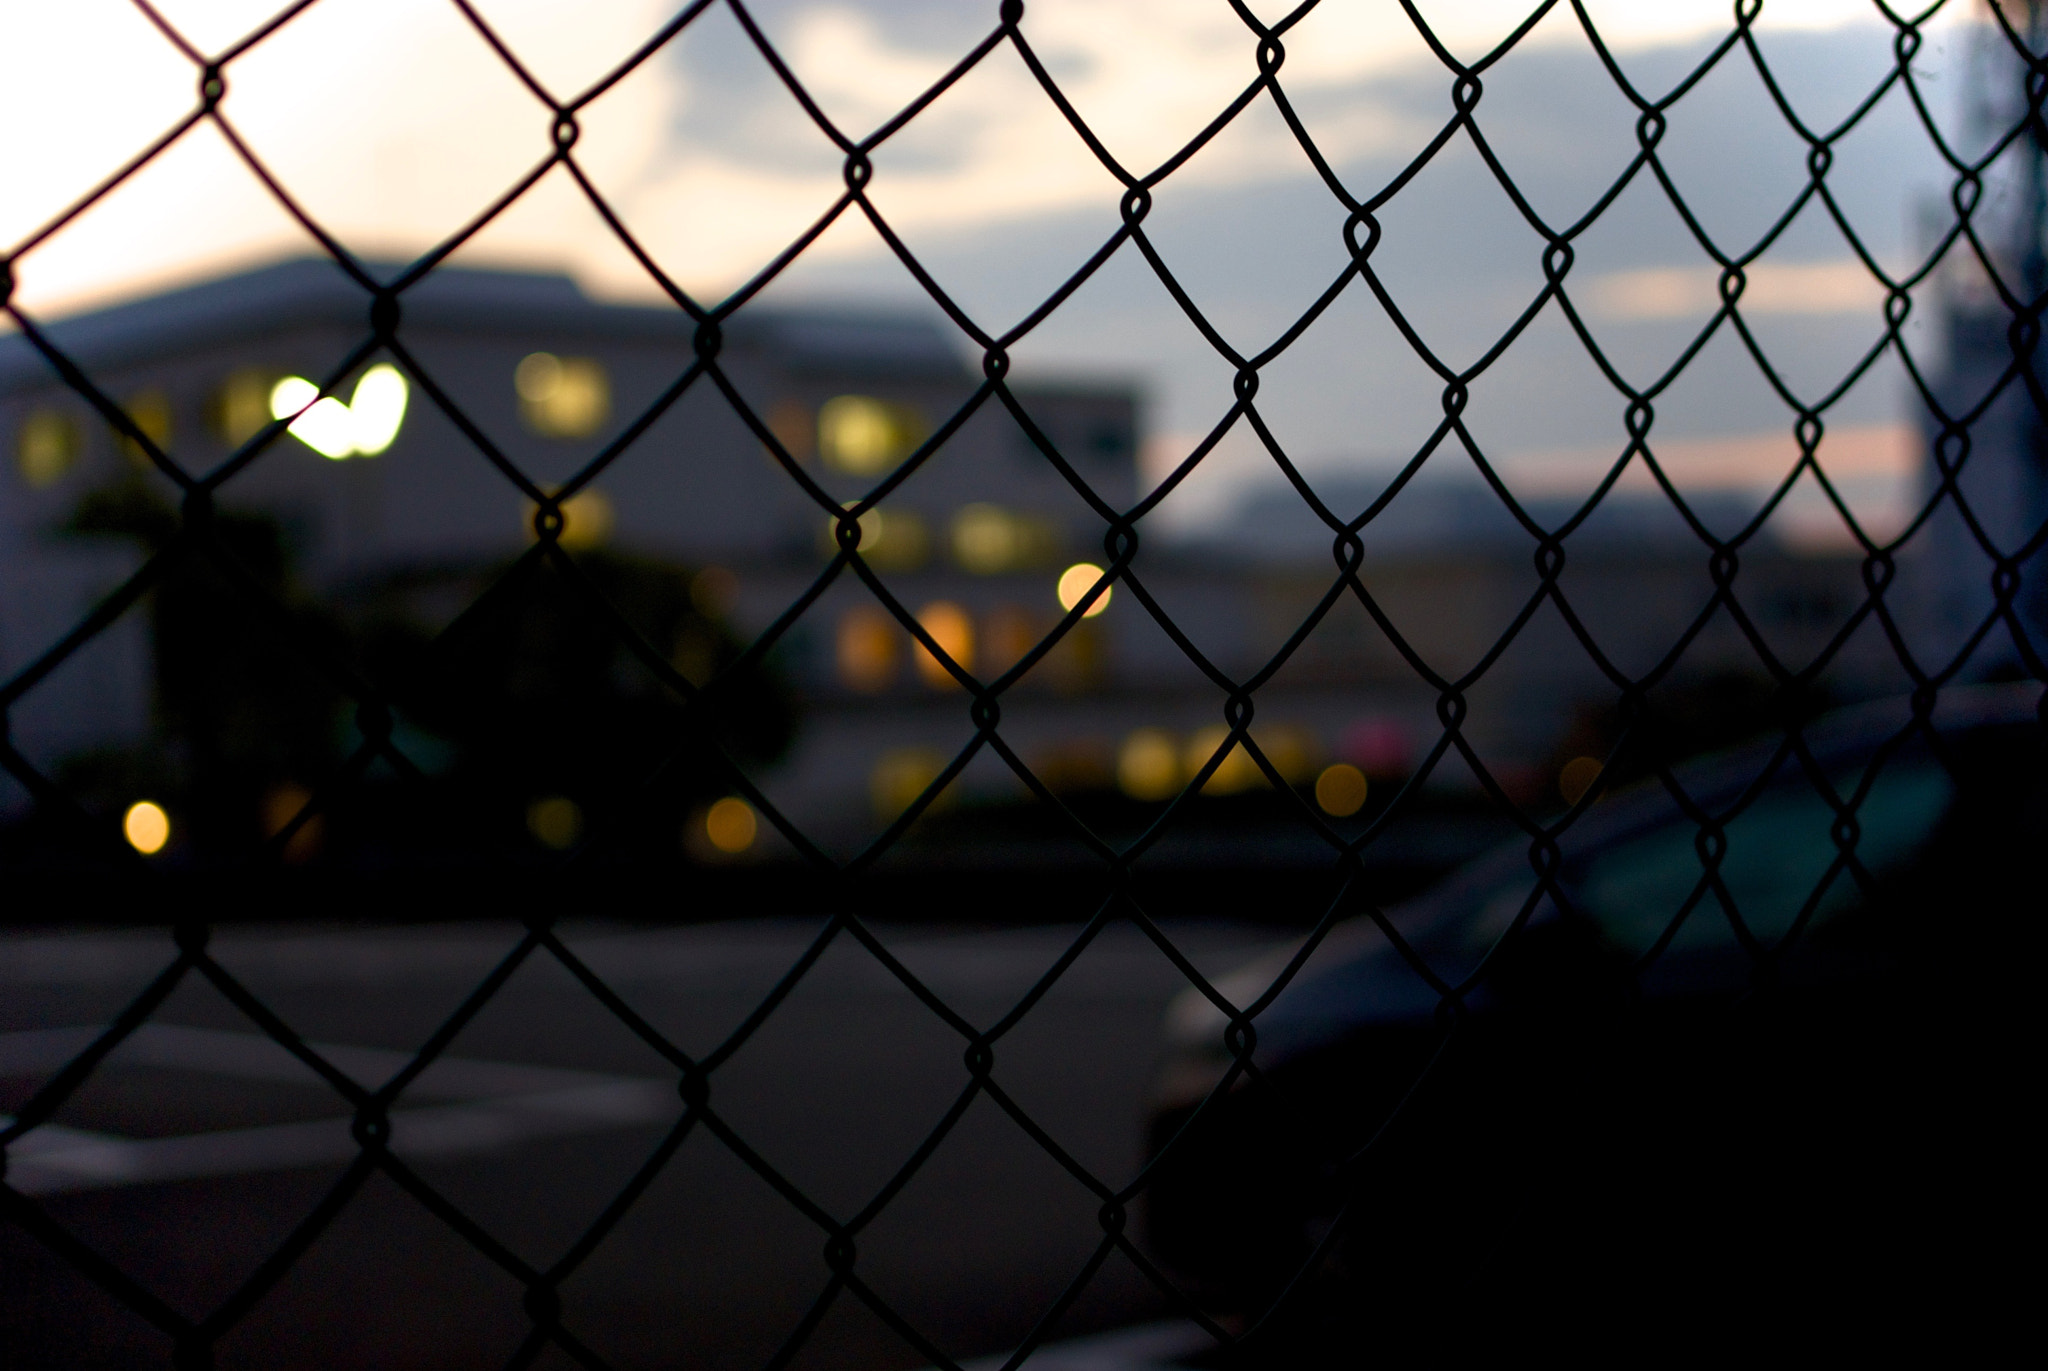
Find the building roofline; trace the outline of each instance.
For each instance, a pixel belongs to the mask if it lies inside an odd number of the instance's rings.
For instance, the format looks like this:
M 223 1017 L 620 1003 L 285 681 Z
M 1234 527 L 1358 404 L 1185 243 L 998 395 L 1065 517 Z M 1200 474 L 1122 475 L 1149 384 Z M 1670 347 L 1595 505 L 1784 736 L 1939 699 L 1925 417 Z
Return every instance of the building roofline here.
M 309 327 L 357 329 L 370 338 L 370 294 L 327 258 L 299 257 L 36 325 L 50 343 L 85 370 L 127 366 L 189 351 Z M 696 322 L 679 307 L 601 302 L 589 299 L 567 275 L 444 265 L 407 288 L 400 298 L 400 337 L 408 326 L 460 332 L 550 331 L 570 340 L 664 340 L 686 348 L 695 335 Z M 795 370 L 956 380 L 968 377 L 961 355 L 931 317 L 901 312 L 753 305 L 727 322 L 726 334 L 735 344 L 769 349 Z M 0 336 L 0 394 L 47 387 L 58 380 L 52 367 L 26 335 Z M 402 269 L 394 264 L 371 263 L 372 274 L 390 280 Z

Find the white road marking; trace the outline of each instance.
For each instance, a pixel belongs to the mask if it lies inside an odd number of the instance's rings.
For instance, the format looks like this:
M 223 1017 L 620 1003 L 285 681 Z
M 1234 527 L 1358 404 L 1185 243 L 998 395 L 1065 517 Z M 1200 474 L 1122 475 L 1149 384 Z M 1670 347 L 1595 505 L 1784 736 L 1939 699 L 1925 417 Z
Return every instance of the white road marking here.
M 675 1088 L 665 1082 L 563 1069 L 444 1057 L 428 1068 L 401 1098 L 455 1102 L 392 1110 L 391 1149 L 404 1158 L 459 1155 L 494 1150 L 529 1140 L 628 1126 L 677 1116 L 681 1107 Z M 346 1117 L 135 1140 L 46 1123 L 9 1146 L 7 1183 L 27 1195 L 48 1195 L 134 1184 L 239 1175 L 350 1161 L 360 1150 Z M 317 1074 L 282 1047 L 262 1036 L 149 1023 L 109 1055 L 107 1065 L 182 1070 L 249 1080 L 330 1088 Z M 39 1075 L 58 1069 L 94 1041 L 101 1029 L 86 1027 L 0 1033 L 0 1075 Z M 371 1090 L 410 1064 L 408 1052 L 317 1043 L 314 1051 Z

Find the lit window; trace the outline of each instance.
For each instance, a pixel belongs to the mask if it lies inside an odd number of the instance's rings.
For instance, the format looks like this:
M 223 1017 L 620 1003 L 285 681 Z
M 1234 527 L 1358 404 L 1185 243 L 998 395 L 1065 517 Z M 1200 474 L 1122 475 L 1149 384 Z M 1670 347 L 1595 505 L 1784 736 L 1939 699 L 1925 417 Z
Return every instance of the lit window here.
M 981 575 L 999 574 L 1046 563 L 1057 553 L 1058 538 L 1055 529 L 1045 520 L 1026 515 L 1020 515 L 991 504 L 977 503 L 963 507 L 954 517 L 951 530 L 951 549 L 955 560 L 964 570 Z
M 562 357 L 539 351 L 524 358 L 515 369 L 514 378 L 521 418 L 528 428 L 545 437 L 570 439 L 586 437 L 596 432 L 609 418 L 611 399 L 608 378 L 603 366 L 595 359 Z
M 46 489 L 61 480 L 76 464 L 83 454 L 84 436 L 80 425 L 66 413 L 50 409 L 39 409 L 27 415 L 17 435 L 17 463 L 20 476 L 31 488 Z
M 1269 763 L 1289 785 L 1305 784 L 1317 776 L 1321 750 L 1314 736 L 1301 728 L 1288 725 L 1261 727 L 1256 734 L 1258 745 Z
M 1028 763 L 1043 785 L 1054 794 L 1087 794 L 1107 790 L 1115 783 L 1116 750 L 1104 740 L 1094 737 L 1071 737 L 1036 747 L 1028 754 Z
M 571 799 L 561 796 L 549 796 L 535 801 L 528 807 L 525 824 L 532 837 L 544 846 L 557 851 L 565 850 L 573 846 L 581 836 L 583 828 L 583 815 L 580 807 Z
M 955 558 L 964 569 L 980 574 L 992 574 L 1007 570 L 1017 562 L 1019 537 L 1014 520 L 1003 509 L 987 504 L 965 506 L 955 517 L 952 530 L 952 544 Z
M 294 783 L 287 782 L 274 788 L 265 795 L 261 805 L 261 815 L 264 834 L 273 838 L 284 830 L 295 820 L 312 798 L 310 792 Z M 318 853 L 325 826 L 322 817 L 316 814 L 309 817 L 286 843 L 282 855 L 287 862 L 305 861 Z
M 783 399 L 771 407 L 766 417 L 767 427 L 789 456 L 800 462 L 809 460 L 815 452 L 816 424 L 810 409 L 800 401 L 793 399 Z
M 244 368 L 231 373 L 210 397 L 207 408 L 207 423 L 214 434 L 230 447 L 239 447 L 273 419 L 271 398 L 276 381 L 276 374 L 253 368 Z
M 863 559 L 878 570 L 913 570 L 926 564 L 930 551 L 930 536 L 924 519 L 913 511 L 872 508 L 859 517 L 861 535 L 859 551 Z M 838 549 L 838 518 L 828 518 L 824 529 L 822 541 L 827 554 L 836 554 Z
M 1317 778 L 1314 791 L 1317 804 L 1332 817 L 1344 818 L 1354 815 L 1364 806 L 1369 790 L 1367 778 L 1358 768 L 1347 763 L 1337 763 L 1326 768 Z
M 582 551 L 602 546 L 607 542 L 615 526 L 614 505 L 603 492 L 594 488 L 587 488 L 561 502 L 559 506 L 563 521 L 557 540 L 561 546 L 572 551 Z M 537 537 L 532 523 L 539 507 L 529 502 L 525 509 L 527 535 L 530 542 Z
M 929 604 L 917 613 L 918 621 L 937 646 L 963 671 L 973 671 L 974 641 L 974 626 L 967 612 L 955 603 L 943 601 Z M 927 684 L 937 687 L 956 685 L 957 681 L 948 668 L 919 641 L 915 655 L 919 674 Z
M 167 813 L 161 806 L 151 801 L 143 800 L 135 803 L 128 808 L 123 817 L 123 834 L 133 848 L 144 855 L 152 855 L 162 850 L 170 837 L 170 825 Z
M 1101 683 L 1105 665 L 1105 646 L 1099 624 L 1085 619 L 1081 622 L 1070 626 L 1031 673 L 1031 679 L 1041 685 L 1068 693 L 1092 689 Z
M 390 364 L 380 364 L 363 373 L 346 405 L 336 396 L 321 396 L 315 383 L 300 376 L 288 376 L 276 382 L 269 394 L 271 418 L 292 420 L 287 431 L 321 455 L 337 461 L 354 456 L 375 456 L 385 451 L 397 437 L 407 407 L 409 388 L 403 376 Z
M 161 390 L 151 389 L 129 397 L 123 408 L 131 422 L 160 451 L 169 449 L 173 432 L 173 412 L 169 399 Z M 117 430 L 122 451 L 137 465 L 147 465 L 150 461 L 146 449 L 123 431 Z
M 1577 805 L 1599 779 L 1604 769 L 1602 763 L 1598 759 L 1588 756 L 1579 756 L 1568 761 L 1561 770 L 1558 783 L 1561 796 L 1568 805 Z
M 870 795 L 877 817 L 885 822 L 893 820 L 912 804 L 942 773 L 947 759 L 935 750 L 920 748 L 887 751 L 877 762 L 870 775 Z M 944 798 L 943 794 L 934 800 L 934 807 Z
M 871 605 L 856 605 L 842 616 L 837 627 L 836 655 L 839 678 L 850 689 L 870 693 L 886 689 L 896 678 L 899 663 L 901 629 L 882 609 Z
M 926 435 L 922 415 L 912 407 L 864 396 L 846 395 L 830 399 L 819 409 L 817 424 L 818 449 L 825 463 L 833 469 L 857 475 L 876 475 L 889 470 L 913 452 Z
M 1015 605 L 1004 605 L 997 608 L 984 618 L 981 655 L 985 665 L 992 673 L 1008 669 L 1036 647 L 1044 628 L 1038 617 Z
M 1117 780 L 1120 788 L 1132 798 L 1147 801 L 1165 800 L 1176 793 L 1182 782 L 1179 750 L 1172 735 L 1157 728 L 1141 728 L 1128 735 L 1119 750 L 1117 761 Z
M 1103 569 L 1094 563 L 1076 563 L 1062 573 L 1056 585 L 1056 596 L 1062 610 L 1070 612 L 1086 598 L 1104 576 Z M 1102 590 L 1083 612 L 1083 618 L 1091 618 L 1103 612 L 1108 607 L 1113 589 L 1105 584 Z
M 706 566 L 691 579 L 690 592 L 692 604 L 699 614 L 712 619 L 722 619 L 729 613 L 739 588 L 739 581 L 735 573 L 723 567 Z
M 564 523 L 558 539 L 562 546 L 574 550 L 583 550 L 600 546 L 607 541 L 615 525 L 614 508 L 607 496 L 597 489 L 584 489 L 560 505 Z
M 716 672 L 719 661 L 719 642 L 694 619 L 687 620 L 676 635 L 668 656 L 670 667 L 693 684 L 701 686 L 709 681 Z
M 746 800 L 736 797 L 726 797 L 712 804 L 704 814 L 705 838 L 715 850 L 725 855 L 740 855 L 752 847 L 758 834 L 758 820 L 754 809 Z
M 1233 746 L 1202 787 L 1202 793 L 1210 795 L 1227 795 L 1249 790 L 1266 784 L 1266 777 L 1240 743 Z M 1183 758 L 1184 772 L 1192 779 L 1224 745 L 1229 732 L 1227 728 L 1217 725 L 1199 731 L 1188 741 Z

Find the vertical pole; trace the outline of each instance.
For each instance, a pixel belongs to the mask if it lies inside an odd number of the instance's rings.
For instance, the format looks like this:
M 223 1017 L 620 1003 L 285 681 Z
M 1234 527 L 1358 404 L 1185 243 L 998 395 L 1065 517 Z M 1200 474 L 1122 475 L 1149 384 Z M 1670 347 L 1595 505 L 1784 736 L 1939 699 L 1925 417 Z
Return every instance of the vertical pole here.
M 2043 377 L 2044 344 L 2041 311 L 2048 297 L 2048 166 L 2048 125 L 2044 125 L 2043 82 L 2024 61 L 2014 71 L 2025 134 L 2018 142 L 2021 153 L 2019 211 L 2013 226 L 2015 255 L 2026 316 L 2016 322 L 2014 337 L 2019 362 L 2029 373 L 2018 455 L 2023 463 L 2020 539 L 2029 538 L 2048 521 L 2048 417 L 2040 400 L 2048 391 L 2048 377 Z M 2048 654 L 2048 550 L 2023 565 L 2022 589 L 2015 606 L 2017 619 L 2030 638 L 2037 658 Z M 2024 36 L 2028 54 L 2039 56 L 2048 37 L 2048 0 L 2024 0 L 2024 22 L 2015 26 Z

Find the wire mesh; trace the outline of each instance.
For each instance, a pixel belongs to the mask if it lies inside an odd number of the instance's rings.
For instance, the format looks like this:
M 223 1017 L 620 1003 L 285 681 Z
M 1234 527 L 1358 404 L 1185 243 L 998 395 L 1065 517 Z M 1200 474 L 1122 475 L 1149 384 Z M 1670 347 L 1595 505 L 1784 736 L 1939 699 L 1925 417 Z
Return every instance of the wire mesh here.
M 1527 839 L 1528 893 L 1495 948 L 1512 946 L 1542 900 L 1569 900 L 1558 880 L 1562 839 L 1604 795 L 1596 779 L 1559 815 L 1544 818 L 1499 779 L 1465 734 L 1470 693 L 1543 607 L 1555 608 L 1632 722 L 1711 621 L 1733 622 L 1783 699 L 1798 699 L 1858 632 L 1880 631 L 1911 689 L 1910 716 L 1886 748 L 1928 731 L 1942 695 L 2005 643 L 2021 677 L 2044 683 L 2037 563 L 2048 523 L 2005 540 L 1969 496 L 1973 441 L 2001 405 L 2021 404 L 2032 426 L 2048 404 L 2036 359 L 2045 284 L 2039 222 L 2016 236 L 1985 192 L 2001 162 L 2022 164 L 2020 200 L 2038 201 L 2047 71 L 2041 13 L 1992 5 L 1999 126 L 1979 154 L 1966 157 L 1941 128 L 1915 63 L 1942 3 L 1914 15 L 1875 4 L 1892 37 L 1892 66 L 1835 125 L 1815 128 L 1800 116 L 1756 36 L 1761 0 L 1738 0 L 1727 33 L 1661 96 L 1637 86 L 1584 6 L 1568 4 L 1584 40 L 1634 112 L 1634 151 L 1603 191 L 1568 222 L 1541 214 L 1488 143 L 1487 78 L 1558 4 L 1543 3 L 1484 56 L 1461 60 L 1407 0 L 1401 8 L 1448 81 L 1451 112 L 1397 175 L 1367 191 L 1345 182 L 1288 99 L 1289 37 L 1317 0 L 1270 20 L 1232 0 L 1256 73 L 1194 138 L 1148 172 L 1124 166 L 1096 134 L 1033 43 L 1022 0 L 1001 0 L 988 31 L 937 81 L 871 132 L 856 136 L 826 114 L 742 0 L 695 0 L 603 78 L 570 95 L 550 90 L 472 4 L 452 5 L 553 121 L 527 172 L 470 224 L 383 280 L 294 198 L 235 126 L 228 91 L 239 62 L 312 7 L 302 0 L 218 53 L 203 52 L 144 0 L 135 5 L 191 65 L 198 92 L 189 111 L 82 198 L 0 256 L 0 285 L 11 321 L 65 385 L 138 450 L 178 497 L 176 533 L 84 621 L 0 689 L 0 710 L 17 704 L 159 586 L 180 559 L 202 559 L 259 610 L 269 631 L 355 705 L 355 749 L 267 842 L 269 862 L 379 763 L 423 781 L 395 728 L 406 686 L 365 677 L 289 610 L 219 535 L 215 497 L 275 453 L 291 417 L 270 421 L 211 471 L 190 468 L 12 297 L 16 267 L 199 127 L 210 125 L 362 295 L 360 340 L 317 384 L 326 396 L 373 359 L 391 361 L 534 509 L 535 542 L 519 565 L 546 564 L 682 710 L 742 794 L 834 892 L 834 910 L 756 1010 L 710 1053 L 691 1055 L 638 1013 L 542 917 L 389 1079 L 367 1085 L 334 1063 L 212 954 L 205 912 L 160 907 L 176 947 L 151 984 L 0 1128 L 0 1147 L 31 1139 L 184 982 L 199 977 L 330 1087 L 351 1113 L 356 1159 L 284 1243 L 217 1309 L 192 1319 L 59 1225 L 36 1198 L 0 1185 L 6 1216 L 170 1338 L 179 1365 L 208 1365 L 215 1345 L 259 1306 L 374 1174 L 385 1176 L 521 1286 L 530 1327 L 510 1364 L 529 1365 L 551 1348 L 588 1367 L 608 1363 L 574 1328 L 558 1294 L 692 1134 L 710 1134 L 816 1227 L 828 1276 L 770 1365 L 790 1364 L 836 1301 L 858 1301 L 934 1365 L 956 1363 L 863 1278 L 857 1240 L 940 1148 L 971 1102 L 992 1101 L 1099 1203 L 1100 1243 L 1008 1363 L 1028 1359 L 1114 1254 L 1129 1261 L 1224 1347 L 1255 1341 L 1288 1318 L 1299 1272 L 1249 1321 L 1221 1321 L 1146 1252 L 1129 1223 L 1162 1158 L 1123 1180 L 1094 1175 L 1003 1088 L 999 1049 L 1106 927 L 1137 926 L 1221 1017 L 1224 1069 L 1208 1100 L 1260 1078 L 1256 1032 L 1264 1014 L 1344 919 L 1375 920 L 1439 998 L 1443 1032 L 1501 958 L 1455 981 L 1409 946 L 1385 916 L 1363 859 L 1434 772 L 1461 762 Z M 972 737 L 861 852 L 841 861 L 811 839 L 718 743 L 719 683 L 695 684 L 606 597 L 563 538 L 565 506 L 634 444 L 661 409 L 699 390 L 718 395 L 835 530 L 836 552 L 814 583 L 725 667 L 725 679 L 757 667 L 831 587 L 853 581 L 955 680 Z M 408 293 L 551 173 L 565 174 L 694 331 L 694 358 L 651 409 L 558 488 L 532 478 L 472 419 L 405 337 Z M 534 1266 L 472 1219 L 403 1157 L 392 1111 L 518 969 L 534 958 L 554 960 L 670 1067 L 678 1093 L 667 1134 L 628 1183 L 552 1265 Z M 731 17 L 839 156 L 845 189 L 827 211 L 745 284 L 717 302 L 699 299 L 664 271 L 579 163 L 579 139 L 592 106 L 715 10 Z M 731 324 L 836 222 L 868 223 L 979 358 L 981 380 L 959 409 L 857 500 L 836 500 L 729 375 L 720 356 Z M 980 66 L 1005 50 L 1021 60 L 1046 100 L 1121 188 L 1118 225 L 1037 308 L 1006 332 L 991 332 L 939 284 L 875 202 L 876 154 Z M 958 1038 L 965 1070 L 955 1102 L 887 1184 L 854 1214 L 829 1212 L 746 1141 L 717 1106 L 719 1073 L 835 944 L 856 943 Z M 1000 408 L 1101 523 L 1105 572 L 1011 668 L 985 679 L 951 653 L 863 555 L 863 520 L 934 459 L 969 417 Z M 1030 991 L 995 1023 L 975 1024 L 919 979 L 863 917 L 860 884 L 974 759 L 987 753 L 1014 774 L 1096 864 L 1093 917 Z M 1116 255 L 1136 254 L 1234 376 L 1232 401 L 1210 431 L 1129 508 L 1109 503 L 1011 390 L 1012 352 Z M 1004 737 L 1004 703 L 1111 589 L 1139 606 L 1212 687 L 1227 734 L 1140 838 L 1119 846 L 1089 826 Z M 1256 354 L 1233 347 L 1172 269 L 1146 227 L 1158 190 L 1255 106 L 1277 113 L 1338 213 L 1348 261 L 1304 313 Z M 1328 585 L 1292 635 L 1250 675 L 1233 675 L 1207 656 L 1154 595 L 1137 557 L 1148 519 L 1236 429 L 1247 428 L 1330 537 Z M 1135 879 L 1139 862 L 1240 748 L 1327 848 L 1330 883 L 1297 954 L 1247 1003 L 1235 1003 L 1175 945 Z M 1257 697 L 1344 601 L 1358 604 L 1434 696 L 1440 731 L 1384 819 L 1347 835 L 1293 787 L 1250 730 Z M 1341 296 L 1368 292 L 1440 385 L 1441 419 L 1376 500 L 1356 512 L 1326 505 L 1261 412 L 1261 378 Z M 1448 675 L 1416 649 L 1370 584 L 1365 543 L 1409 481 L 1456 456 L 1473 464 L 1526 536 L 1538 582 L 1494 646 L 1463 674 Z M 1515 213 L 1540 240 L 1541 288 L 1477 360 L 1461 368 L 1434 351 L 1375 265 L 1383 210 L 1458 142 L 1475 150 Z M 1622 407 L 1629 440 L 1569 518 L 1549 526 L 1519 500 L 1463 417 L 1474 386 L 1547 310 L 1561 316 Z M 1573 298 L 1576 247 L 1627 188 L 1652 181 L 1718 275 L 1718 307 L 1668 369 L 1645 385 L 1628 382 Z M 1630 468 L 1646 470 L 1697 541 L 1705 600 L 1646 672 L 1625 672 L 1585 626 L 1561 579 L 1571 541 Z M 1710 340 L 1730 333 L 1782 402 L 1798 455 L 1747 524 L 1723 536 L 1695 512 L 1656 454 L 1657 405 Z M 1739 246 L 1716 240 L 1660 160 L 1660 144 L 1708 74 L 1737 63 L 1752 67 L 1805 152 L 1806 181 L 1762 234 Z M 1788 381 L 1743 312 L 1752 268 L 1811 207 L 1821 207 L 1884 296 L 1882 331 L 1854 367 L 1815 398 Z M 1863 599 L 1805 666 L 1782 660 L 1744 607 L 1743 557 L 1801 479 L 1817 483 L 1860 553 Z M 1886 100 L 1904 100 L 1951 177 L 1945 223 L 1927 252 L 1906 270 L 1888 269 L 1830 190 L 1834 150 Z M 1829 473 L 1828 420 L 1844 394 L 1888 356 L 1910 377 L 1931 438 L 1934 476 L 1911 520 L 1889 536 L 1864 526 Z M 1974 263 L 2003 331 L 2004 362 L 1972 393 L 1958 395 L 1915 350 L 1905 325 L 1947 261 Z M 1968 531 L 1955 555 L 1972 564 L 1989 598 L 1952 653 L 1935 660 L 1914 649 L 1894 587 L 1899 565 L 1946 509 Z M 1699 833 L 1700 872 L 1671 929 L 1706 899 L 1742 920 L 1718 874 L 1721 836 L 1753 794 L 1719 810 L 1690 796 L 1680 773 L 1630 722 L 1604 766 L 1631 759 L 1683 806 Z M 0 759 L 45 813 L 66 815 L 108 871 L 155 879 L 110 818 L 89 812 L 11 743 Z M 1832 815 L 1835 856 L 1812 901 L 1836 878 L 1873 883 L 1858 854 L 1858 813 L 1870 786 L 1834 789 L 1794 717 L 1775 756 L 1804 767 Z M 1777 942 L 1743 939 L 1760 970 L 1798 939 L 1798 925 Z M 1325 1260 L 1346 1220 L 1341 1217 L 1300 1271 Z

